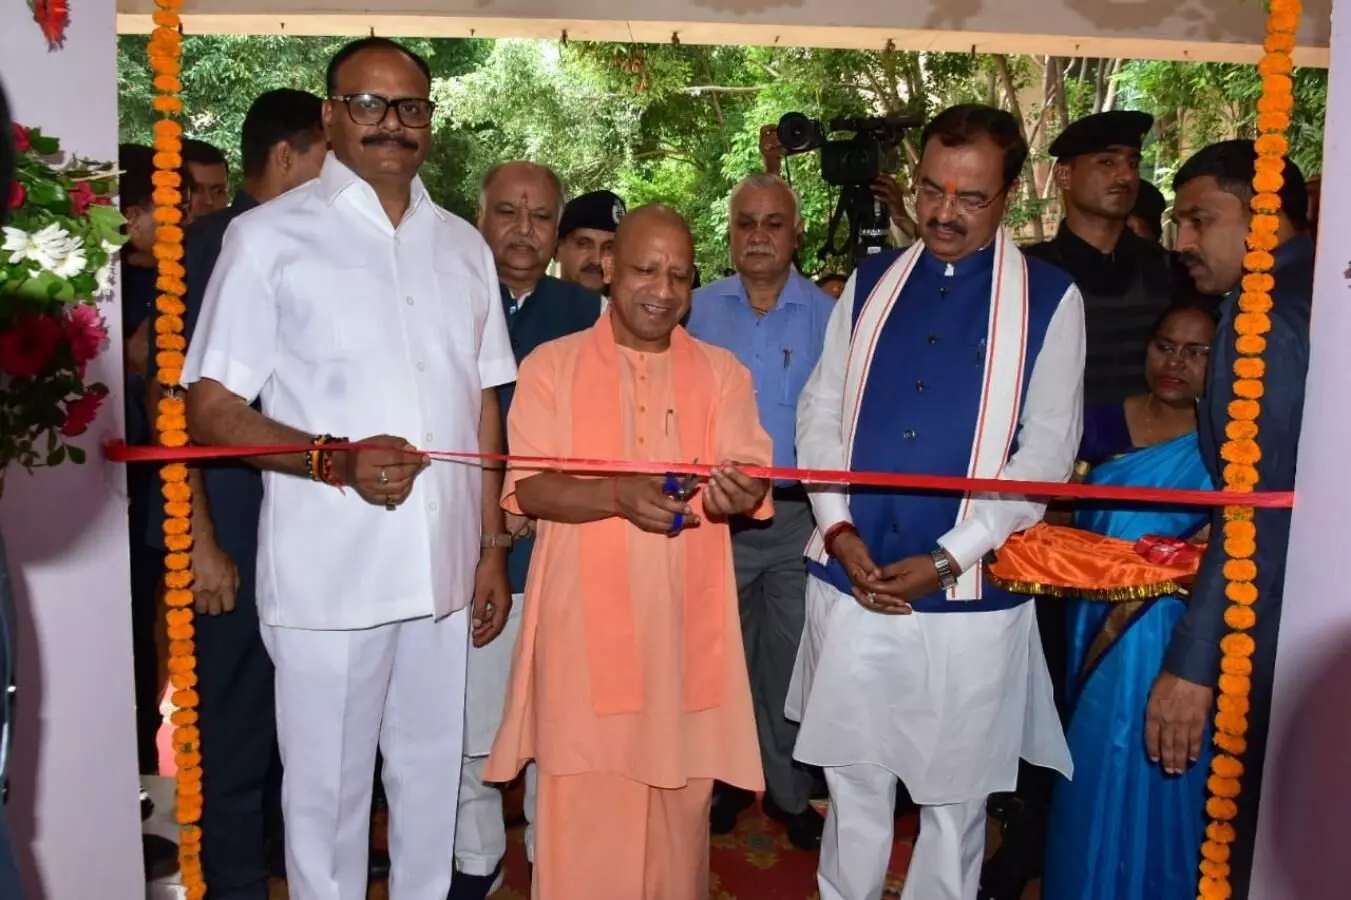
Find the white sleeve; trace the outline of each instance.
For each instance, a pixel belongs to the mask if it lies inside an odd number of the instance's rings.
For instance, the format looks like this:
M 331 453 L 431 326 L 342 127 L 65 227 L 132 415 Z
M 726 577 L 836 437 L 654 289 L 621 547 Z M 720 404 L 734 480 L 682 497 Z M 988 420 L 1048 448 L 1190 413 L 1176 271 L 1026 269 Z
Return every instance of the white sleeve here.
M 1072 286 L 1062 299 L 1049 324 L 1029 380 L 1017 440 L 1018 448 L 1001 471 L 999 478 L 1024 481 L 1065 482 L 1070 478 L 1081 440 L 1083 425 L 1083 388 L 1085 345 L 1083 300 L 1077 287 Z M 1020 496 L 984 494 L 973 500 L 969 516 L 937 541 L 964 572 L 1002 544 L 1011 536 L 1039 522 L 1045 513 L 1045 504 Z
M 796 417 L 796 442 L 798 465 L 804 468 L 846 470 L 847 449 L 843 437 L 843 406 L 846 369 L 852 338 L 852 325 L 856 275 L 851 275 L 827 322 L 821 357 L 799 396 Z M 823 534 L 838 523 L 851 521 L 847 489 L 838 485 L 808 485 L 807 489 L 818 528 Z
M 486 299 L 486 316 L 477 359 L 481 388 L 486 389 L 516 381 L 516 363 L 503 310 L 495 263 L 488 245 L 483 242 L 481 265 L 484 270 L 484 281 L 488 295 Z
M 247 222 L 236 221 L 226 228 L 220 253 L 207 286 L 199 320 L 186 356 L 182 379 L 186 386 L 204 378 L 217 381 L 232 393 L 252 403 L 275 370 L 279 315 L 275 289 L 265 265 L 255 252 Z

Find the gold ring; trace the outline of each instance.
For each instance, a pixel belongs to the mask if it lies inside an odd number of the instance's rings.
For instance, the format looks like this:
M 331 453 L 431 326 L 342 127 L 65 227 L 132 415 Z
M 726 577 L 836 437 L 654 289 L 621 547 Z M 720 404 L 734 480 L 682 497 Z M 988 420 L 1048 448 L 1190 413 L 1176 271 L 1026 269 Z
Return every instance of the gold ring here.
M 385 509 L 388 511 L 394 511 L 397 507 L 392 495 L 386 495 L 385 502 Z

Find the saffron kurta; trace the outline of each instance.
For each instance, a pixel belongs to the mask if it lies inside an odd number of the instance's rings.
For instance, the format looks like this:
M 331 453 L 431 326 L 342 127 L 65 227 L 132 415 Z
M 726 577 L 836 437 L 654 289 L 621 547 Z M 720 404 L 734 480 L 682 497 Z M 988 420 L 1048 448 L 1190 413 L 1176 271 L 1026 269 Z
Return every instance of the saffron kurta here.
M 524 617 L 515 649 L 506 709 L 484 776 L 489 781 L 510 781 L 526 761 L 536 759 L 542 778 L 592 773 L 616 775 L 653 788 L 679 789 L 696 780 L 716 779 L 753 790 L 764 788 L 741 637 L 734 579 L 727 579 L 721 598 L 723 628 L 716 652 L 724 679 L 718 704 L 702 709 L 688 708 L 685 686 L 685 585 L 687 536 L 652 535 L 629 525 L 627 548 L 615 547 L 614 578 L 627 578 L 643 689 L 639 710 L 599 715 L 591 681 L 607 662 L 590 658 L 580 545 L 594 534 L 593 526 L 540 521 L 525 593 Z M 516 456 L 575 456 L 573 435 L 607 406 L 588 396 L 575 396 L 573 374 L 595 331 L 611 329 L 605 316 L 595 328 L 542 345 L 523 362 L 508 422 L 509 445 Z M 690 461 L 699 449 L 683 450 L 674 418 L 677 390 L 670 353 L 641 353 L 617 346 L 624 458 L 635 460 Z M 688 338 L 682 331 L 672 337 L 689 341 L 711 368 L 715 396 L 710 398 L 711 432 L 718 459 L 768 466 L 772 458 L 771 440 L 759 424 L 750 374 L 729 352 Z M 516 484 L 537 472 L 508 468 L 503 506 L 517 513 Z M 730 539 L 720 543 L 722 558 L 694 564 L 730 567 Z M 772 513 L 768 498 L 754 515 L 767 519 Z M 706 521 L 698 528 L 726 528 Z

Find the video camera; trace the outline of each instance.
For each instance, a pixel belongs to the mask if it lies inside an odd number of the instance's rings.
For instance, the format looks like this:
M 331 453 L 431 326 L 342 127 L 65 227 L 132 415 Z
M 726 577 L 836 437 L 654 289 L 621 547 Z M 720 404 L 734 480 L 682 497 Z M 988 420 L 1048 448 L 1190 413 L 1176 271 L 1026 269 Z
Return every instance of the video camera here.
M 906 114 L 864 118 L 844 117 L 833 119 L 827 125 L 796 112 L 790 112 L 781 117 L 777 127 L 778 137 L 786 156 L 821 151 L 821 176 L 827 183 L 841 188 L 840 200 L 831 216 L 826 243 L 820 252 L 821 259 L 834 254 L 850 255 L 858 260 L 882 251 L 886 247 L 890 224 L 890 210 L 872 194 L 872 184 L 884 172 L 895 172 L 899 167 L 898 149 L 906 131 L 924 125 L 922 114 Z M 835 242 L 840 220 L 848 217 L 849 233 L 843 244 L 836 248 Z M 834 137 L 842 133 L 851 133 L 850 137 Z

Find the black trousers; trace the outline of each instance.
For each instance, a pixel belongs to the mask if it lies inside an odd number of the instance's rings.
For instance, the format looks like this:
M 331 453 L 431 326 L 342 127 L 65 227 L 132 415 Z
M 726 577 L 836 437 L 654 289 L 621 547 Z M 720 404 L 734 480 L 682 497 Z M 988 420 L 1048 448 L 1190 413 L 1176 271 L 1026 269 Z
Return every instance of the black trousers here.
M 222 546 L 239 568 L 240 584 L 234 611 L 217 616 L 195 617 L 200 705 L 199 718 L 203 764 L 203 865 L 209 900 L 266 900 L 268 872 L 266 846 L 280 826 L 280 763 L 276 737 L 273 665 L 262 642 L 255 598 L 256 547 L 248 539 L 235 546 Z
M 131 547 L 130 559 L 134 680 L 134 693 L 136 708 L 136 728 L 139 772 L 144 775 L 158 774 L 158 753 L 156 742 L 162 719 L 159 706 L 159 688 L 161 683 L 155 635 L 158 622 L 158 589 L 163 570 L 164 552 L 146 546 L 144 524 L 133 517 L 130 527 Z

